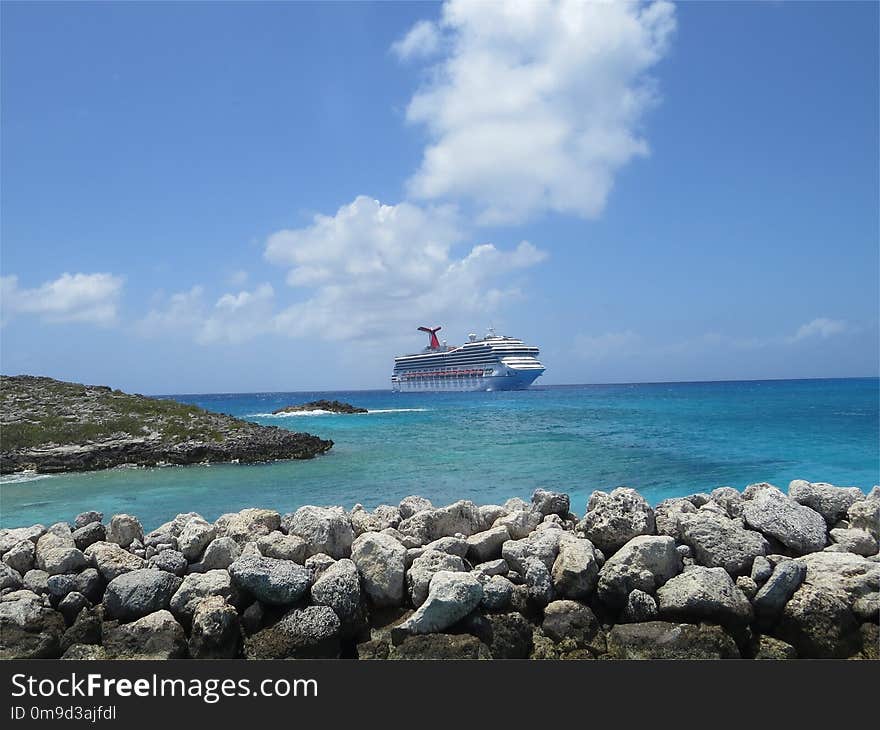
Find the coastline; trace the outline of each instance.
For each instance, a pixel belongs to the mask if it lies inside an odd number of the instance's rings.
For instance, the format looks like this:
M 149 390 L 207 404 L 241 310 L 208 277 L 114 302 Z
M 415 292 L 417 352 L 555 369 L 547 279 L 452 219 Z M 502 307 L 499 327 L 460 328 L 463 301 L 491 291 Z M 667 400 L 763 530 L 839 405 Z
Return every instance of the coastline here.
M 147 534 L 133 515 L 82 513 L 72 522 L 1 530 L 0 653 L 1 657 L 154 659 L 165 658 L 565 658 L 877 658 L 880 563 L 878 544 L 880 493 L 797 480 L 784 492 L 765 483 L 666 500 L 653 508 L 633 489 L 593 492 L 579 518 L 568 494 L 537 489 L 529 503 L 515 498 L 496 506 L 461 500 L 440 508 L 415 495 L 375 509 L 303 506 L 290 514 L 252 507 L 208 522 L 196 513 L 181 514 Z

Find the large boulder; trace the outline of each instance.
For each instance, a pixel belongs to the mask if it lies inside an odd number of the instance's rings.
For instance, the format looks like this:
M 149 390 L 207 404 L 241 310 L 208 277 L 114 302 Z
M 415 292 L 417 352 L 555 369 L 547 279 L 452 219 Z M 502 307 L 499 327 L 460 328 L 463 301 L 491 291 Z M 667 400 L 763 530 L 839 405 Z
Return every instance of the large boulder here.
M 567 640 L 572 641 L 577 648 L 588 649 L 595 654 L 604 654 L 606 650 L 606 640 L 601 625 L 591 609 L 587 606 L 579 602 L 568 600 L 557 600 L 548 604 L 544 610 L 544 618 L 541 626 L 544 633 L 557 643 Z
M 109 617 L 124 620 L 136 619 L 157 611 L 168 608 L 172 597 L 181 585 L 182 580 L 168 572 L 150 569 L 140 569 L 122 574 L 110 581 L 104 593 L 104 605 Z
M 866 530 L 855 528 L 832 528 L 829 533 L 832 540 L 835 545 L 840 545 L 847 551 L 866 557 L 876 555 L 878 551 L 878 542 L 871 533 Z
M 678 528 L 674 537 L 690 547 L 697 564 L 707 567 L 721 567 L 733 576 L 745 575 L 749 574 L 755 557 L 765 555 L 769 547 L 768 542 L 760 532 L 744 529 L 741 521 L 701 510 L 692 513 L 682 512 L 669 519 L 676 519 Z
M 0 530 L 0 555 L 4 554 L 22 540 L 30 540 L 35 546 L 41 536 L 46 533 L 46 528 L 42 525 L 35 525 L 30 527 L 7 529 Z
M 618 610 L 623 608 L 631 591 L 638 589 L 647 593 L 652 593 L 683 569 L 682 559 L 676 549 L 675 540 L 667 536 L 638 536 L 633 538 L 610 558 L 605 563 L 599 572 L 597 591 L 599 598 L 607 605 Z
M 102 523 L 104 515 L 103 512 L 97 511 L 87 511 L 78 514 L 74 520 L 73 529 L 76 530 L 81 528 L 89 524 L 98 523 Z
M 865 497 L 864 493 L 857 487 L 839 487 L 825 483 L 813 483 L 803 480 L 794 480 L 789 483 L 788 493 L 791 498 L 798 503 L 812 509 L 823 517 L 829 526 L 846 517 L 847 511 L 852 505 Z
M 101 541 L 90 545 L 84 552 L 85 556 L 93 563 L 105 580 L 110 581 L 124 573 L 148 567 L 146 561 L 141 558 L 130 553 L 122 548 L 118 544 Z
M 232 604 L 237 604 L 239 600 L 239 594 L 232 581 L 230 574 L 225 570 L 216 569 L 200 573 L 189 574 L 185 577 L 171 599 L 170 608 L 174 615 L 186 623 L 189 623 L 199 603 L 209 597 L 218 596 Z
M 46 572 L 50 575 L 75 572 L 88 566 L 89 561 L 81 550 L 77 548 L 69 528 L 64 522 L 53 525 L 37 540 L 35 548 L 35 564 L 37 568 Z
M 352 543 L 354 538 L 352 526 L 349 517 L 341 507 L 326 507 L 304 506 L 292 514 L 285 515 L 282 522 L 283 529 L 287 534 L 298 536 L 306 542 L 306 557 L 319 553 L 324 553 L 336 559 L 350 556 Z
M 403 602 L 406 559 L 407 551 L 402 544 L 389 535 L 370 532 L 359 536 L 351 545 L 351 558 L 362 577 L 363 588 L 375 606 L 397 606 Z
M 106 527 L 100 522 L 90 522 L 78 528 L 72 533 L 72 537 L 77 548 L 84 551 L 89 546 L 97 542 L 106 540 Z
M 243 555 L 230 565 L 228 571 L 234 584 L 239 588 L 247 591 L 261 602 L 274 605 L 294 604 L 309 588 L 311 583 L 311 573 L 303 566 L 290 561 L 250 555 Z
M 397 529 L 403 534 L 416 538 L 423 546 L 438 538 L 460 534 L 469 536 L 484 529 L 483 519 L 479 508 L 472 501 L 462 500 L 445 507 L 439 508 L 424 509 L 401 521 Z
M 65 629 L 65 621 L 62 614 L 49 608 L 38 595 L 28 590 L 18 590 L 0 596 L 0 660 L 11 659 L 38 659 L 57 658 L 60 654 L 59 640 Z
M 572 599 L 584 599 L 589 597 L 595 590 L 600 567 L 599 558 L 590 540 L 576 538 L 569 534 L 565 534 L 559 541 L 559 547 L 558 554 L 553 564 L 551 573 L 555 592 L 560 597 Z
M 874 487 L 866 498 L 851 505 L 847 512 L 847 520 L 851 528 L 861 529 L 870 533 L 876 540 L 880 540 L 880 488 Z
M 380 505 L 373 512 L 369 512 L 359 504 L 351 510 L 350 518 L 354 535 L 356 537 L 366 532 L 379 532 L 388 528 L 397 528 L 402 518 L 398 507 L 387 505 Z
M 322 572 L 312 585 L 310 592 L 312 603 L 330 607 L 336 613 L 344 627 L 358 623 L 362 616 L 360 581 L 356 565 L 352 560 L 345 558 L 335 562 Z
M 168 572 L 178 576 L 183 576 L 186 572 L 188 567 L 188 563 L 185 557 L 179 551 L 168 549 L 154 555 L 148 560 L 149 567 Z
M 304 539 L 296 535 L 286 535 L 280 531 L 274 531 L 256 540 L 259 552 L 266 557 L 284 560 L 289 560 L 303 564 L 306 558 L 308 546 Z
M 760 616 L 774 618 L 781 613 L 785 605 L 794 593 L 800 586 L 806 574 L 806 565 L 800 562 L 792 560 L 778 563 L 771 575 L 756 594 L 753 600 L 754 612 Z
M 743 506 L 743 516 L 747 524 L 763 534 L 774 538 L 790 549 L 801 555 L 822 550 L 827 540 L 825 519 L 819 513 L 808 507 L 799 504 L 774 487 L 767 485 L 759 485 L 762 487 L 746 493 L 747 498 Z
M 142 526 L 140 522 L 136 517 L 126 514 L 117 514 L 112 517 L 106 531 L 106 538 L 107 542 L 116 544 L 123 548 L 128 548 L 134 540 L 144 541 L 144 534 Z
M 454 624 L 469 614 L 479 605 L 483 595 L 483 590 L 479 580 L 469 573 L 441 571 L 432 576 L 427 599 L 411 616 L 392 631 L 392 637 L 401 639 L 409 634 L 426 634 L 440 632 Z
M 416 495 L 411 495 L 404 498 L 398 505 L 398 509 L 402 520 L 410 517 L 420 511 L 434 509 L 430 500 Z
M 277 623 L 256 633 L 245 640 L 244 654 L 248 659 L 321 658 L 337 658 L 340 650 L 339 641 L 341 625 L 338 617 L 330 607 L 321 605 L 291 610 Z
M 102 644 L 108 658 L 135 660 L 163 660 L 185 658 L 187 653 L 187 645 L 184 629 L 167 610 L 160 610 L 126 624 L 116 625 L 105 623 Z
M 35 544 L 29 540 L 21 540 L 4 553 L 2 559 L 3 563 L 21 575 L 34 568 L 35 562 Z
M 644 499 L 636 490 L 624 487 L 618 487 L 609 494 L 602 491 L 595 491 L 590 497 L 584 517 L 577 525 L 577 530 L 581 532 L 606 555 L 611 555 L 631 539 L 640 535 L 651 535 L 655 533 L 655 523 L 654 512 Z
M 427 598 L 431 580 L 436 573 L 443 571 L 466 572 L 467 568 L 462 558 L 456 555 L 433 550 L 426 551 L 414 560 L 406 574 L 407 587 L 413 606 L 418 607 L 422 605 Z
M 199 572 L 205 572 L 210 570 L 225 569 L 229 567 L 242 553 L 242 549 L 234 539 L 227 536 L 214 538 L 204 550 L 201 560 L 193 566 L 193 570 L 197 567 Z
M 213 524 L 209 523 L 200 517 L 196 517 L 187 522 L 177 537 L 178 549 L 188 561 L 193 562 L 199 558 L 207 546 L 216 536 L 216 530 Z
M 531 500 L 533 508 L 545 516 L 552 514 L 556 514 L 564 518 L 570 512 L 570 499 L 568 494 L 541 489 L 537 489 L 533 494 Z
M 0 562 L 0 590 L 18 590 L 22 585 L 22 575 L 17 571 L 5 563 Z
M 217 537 L 230 537 L 243 547 L 247 542 L 255 542 L 261 537 L 279 529 L 281 524 L 281 515 L 274 510 L 250 508 L 236 513 L 228 513 L 220 516 L 214 523 Z
M 720 626 L 704 624 L 682 624 L 659 621 L 652 621 L 644 623 L 618 624 L 611 629 L 607 636 L 608 654 L 613 659 L 736 659 L 741 657 L 734 640 Z
M 681 620 L 695 622 L 706 620 L 726 625 L 745 625 L 752 619 L 752 608 L 746 597 L 723 568 L 710 568 L 695 566 L 671 578 L 657 590 L 657 602 L 661 618 L 668 620 Z
M 498 526 L 473 534 L 467 538 L 468 548 L 467 557 L 474 563 L 482 563 L 501 556 L 501 547 L 511 536 L 506 526 Z
M 240 643 L 239 617 L 235 609 L 219 596 L 211 596 L 199 602 L 194 612 L 188 645 L 190 657 L 198 659 L 231 659 L 237 657 Z
M 542 514 L 536 510 L 530 509 L 520 509 L 511 511 L 496 518 L 493 523 L 493 528 L 506 528 L 511 539 L 518 540 L 528 537 L 541 523 L 543 518 Z

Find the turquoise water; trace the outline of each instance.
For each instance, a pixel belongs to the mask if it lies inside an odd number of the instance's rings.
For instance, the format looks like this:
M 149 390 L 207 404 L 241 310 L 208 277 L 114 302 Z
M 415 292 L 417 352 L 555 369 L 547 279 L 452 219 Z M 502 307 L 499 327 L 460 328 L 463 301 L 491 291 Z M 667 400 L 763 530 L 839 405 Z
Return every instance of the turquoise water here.
M 726 485 L 741 488 L 754 481 L 768 481 L 784 488 L 794 477 L 869 488 L 880 481 L 878 379 L 866 379 L 537 387 L 523 392 L 446 394 L 394 394 L 387 390 L 326 393 L 179 395 L 175 399 L 241 417 L 333 439 L 336 445 L 326 456 L 305 462 L 150 469 L 125 469 L 0 483 L 0 525 L 7 527 L 68 520 L 87 509 L 137 514 L 148 530 L 180 512 L 195 510 L 212 519 L 225 512 L 258 505 L 288 512 L 304 504 L 379 505 L 417 492 L 440 504 L 462 498 L 496 504 L 516 495 L 527 499 L 536 486 L 569 491 L 574 512 L 582 513 L 591 490 L 626 485 L 636 488 L 651 502 Z M 372 410 L 364 415 L 305 415 L 274 417 L 266 415 L 278 407 L 321 397 L 337 398 Z

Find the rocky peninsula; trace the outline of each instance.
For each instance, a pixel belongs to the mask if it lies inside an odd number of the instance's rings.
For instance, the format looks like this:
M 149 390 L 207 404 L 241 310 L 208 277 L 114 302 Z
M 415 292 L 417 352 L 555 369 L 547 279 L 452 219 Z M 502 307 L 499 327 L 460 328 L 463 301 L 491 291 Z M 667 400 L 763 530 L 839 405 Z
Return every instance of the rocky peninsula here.
M 296 433 L 275 427 L 263 426 L 174 401 L 129 394 L 103 386 L 81 385 L 40 376 L 0 376 L 0 427 L 2 434 L 0 473 L 10 473 L 26 470 L 48 473 L 98 470 L 124 465 L 149 466 L 223 462 L 249 463 L 285 459 L 308 459 L 328 451 L 334 443 L 306 433 Z
M 270 509 L 247 509 L 208 521 L 196 513 L 181 514 L 146 535 L 135 516 L 86 512 L 67 523 L 0 530 L 0 658 L 147 659 L 197 658 L 564 659 L 878 658 L 880 486 L 869 492 L 797 480 L 784 492 L 766 483 L 667 500 L 653 508 L 632 488 L 592 492 L 582 518 L 572 512 L 568 494 L 538 489 L 528 503 L 515 497 L 502 505 L 479 505 L 467 500 L 440 507 L 417 495 L 375 509 L 304 506 L 286 515 Z
M 278 415 L 288 413 L 296 413 L 318 411 L 322 411 L 339 414 L 351 414 L 368 413 L 368 409 L 362 408 L 350 404 L 336 400 L 319 399 L 321 400 L 311 401 L 303 404 L 286 406 L 272 411 L 273 415 Z

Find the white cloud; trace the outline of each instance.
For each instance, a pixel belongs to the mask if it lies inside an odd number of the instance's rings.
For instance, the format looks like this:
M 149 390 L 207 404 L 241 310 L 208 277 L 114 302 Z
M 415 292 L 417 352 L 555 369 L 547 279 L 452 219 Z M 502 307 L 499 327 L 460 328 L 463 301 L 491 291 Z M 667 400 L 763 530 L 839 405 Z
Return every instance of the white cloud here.
M 664 56 L 676 26 L 674 5 L 661 0 L 647 5 L 587 2 L 581 0 L 486 2 L 450 0 L 443 6 L 442 19 L 429 30 L 423 21 L 393 47 L 402 58 L 414 57 L 417 48 L 441 46 L 441 40 L 427 41 L 443 34 L 450 52 L 430 70 L 429 80 L 411 99 L 406 115 L 410 122 L 426 125 L 430 140 L 420 167 L 409 182 L 410 194 L 421 199 L 466 199 L 476 202 L 481 223 L 514 223 L 549 210 L 592 218 L 602 213 L 617 171 L 635 157 L 648 155 L 648 144 L 639 130 L 646 111 L 658 98 L 649 70 Z
M 0 277 L 0 306 L 4 322 L 19 314 L 35 315 L 45 322 L 59 323 L 68 322 L 82 322 L 106 326 L 116 323 L 118 306 L 123 286 L 123 278 L 109 273 L 77 274 L 64 273 L 56 279 L 33 289 L 20 288 L 16 275 Z
M 813 320 L 801 326 L 794 335 L 788 338 L 789 343 L 799 342 L 806 339 L 818 337 L 824 339 L 847 332 L 850 328 L 847 322 L 840 320 L 836 320 L 825 317 L 813 319 Z
M 305 297 L 280 312 L 276 319 L 277 330 L 292 336 L 318 336 L 331 341 L 355 337 L 388 339 L 390 334 L 421 324 L 439 323 L 466 326 L 465 319 L 473 324 L 473 315 L 492 313 L 501 302 L 521 295 L 519 289 L 507 280 L 510 273 L 533 266 L 545 258 L 545 253 L 524 240 L 514 250 L 501 250 L 490 244 L 479 244 L 458 258 L 452 250 L 463 238 L 454 210 L 448 207 L 424 208 L 406 202 L 387 206 L 362 195 L 332 216 L 317 215 L 310 227 L 281 231 L 268 238 L 265 256 L 272 262 L 290 267 L 287 279 Z
M 407 60 L 417 58 L 424 58 L 435 54 L 439 49 L 441 41 L 441 34 L 435 24 L 429 21 L 419 21 L 412 27 L 404 37 L 392 45 L 392 52 L 402 60 Z

